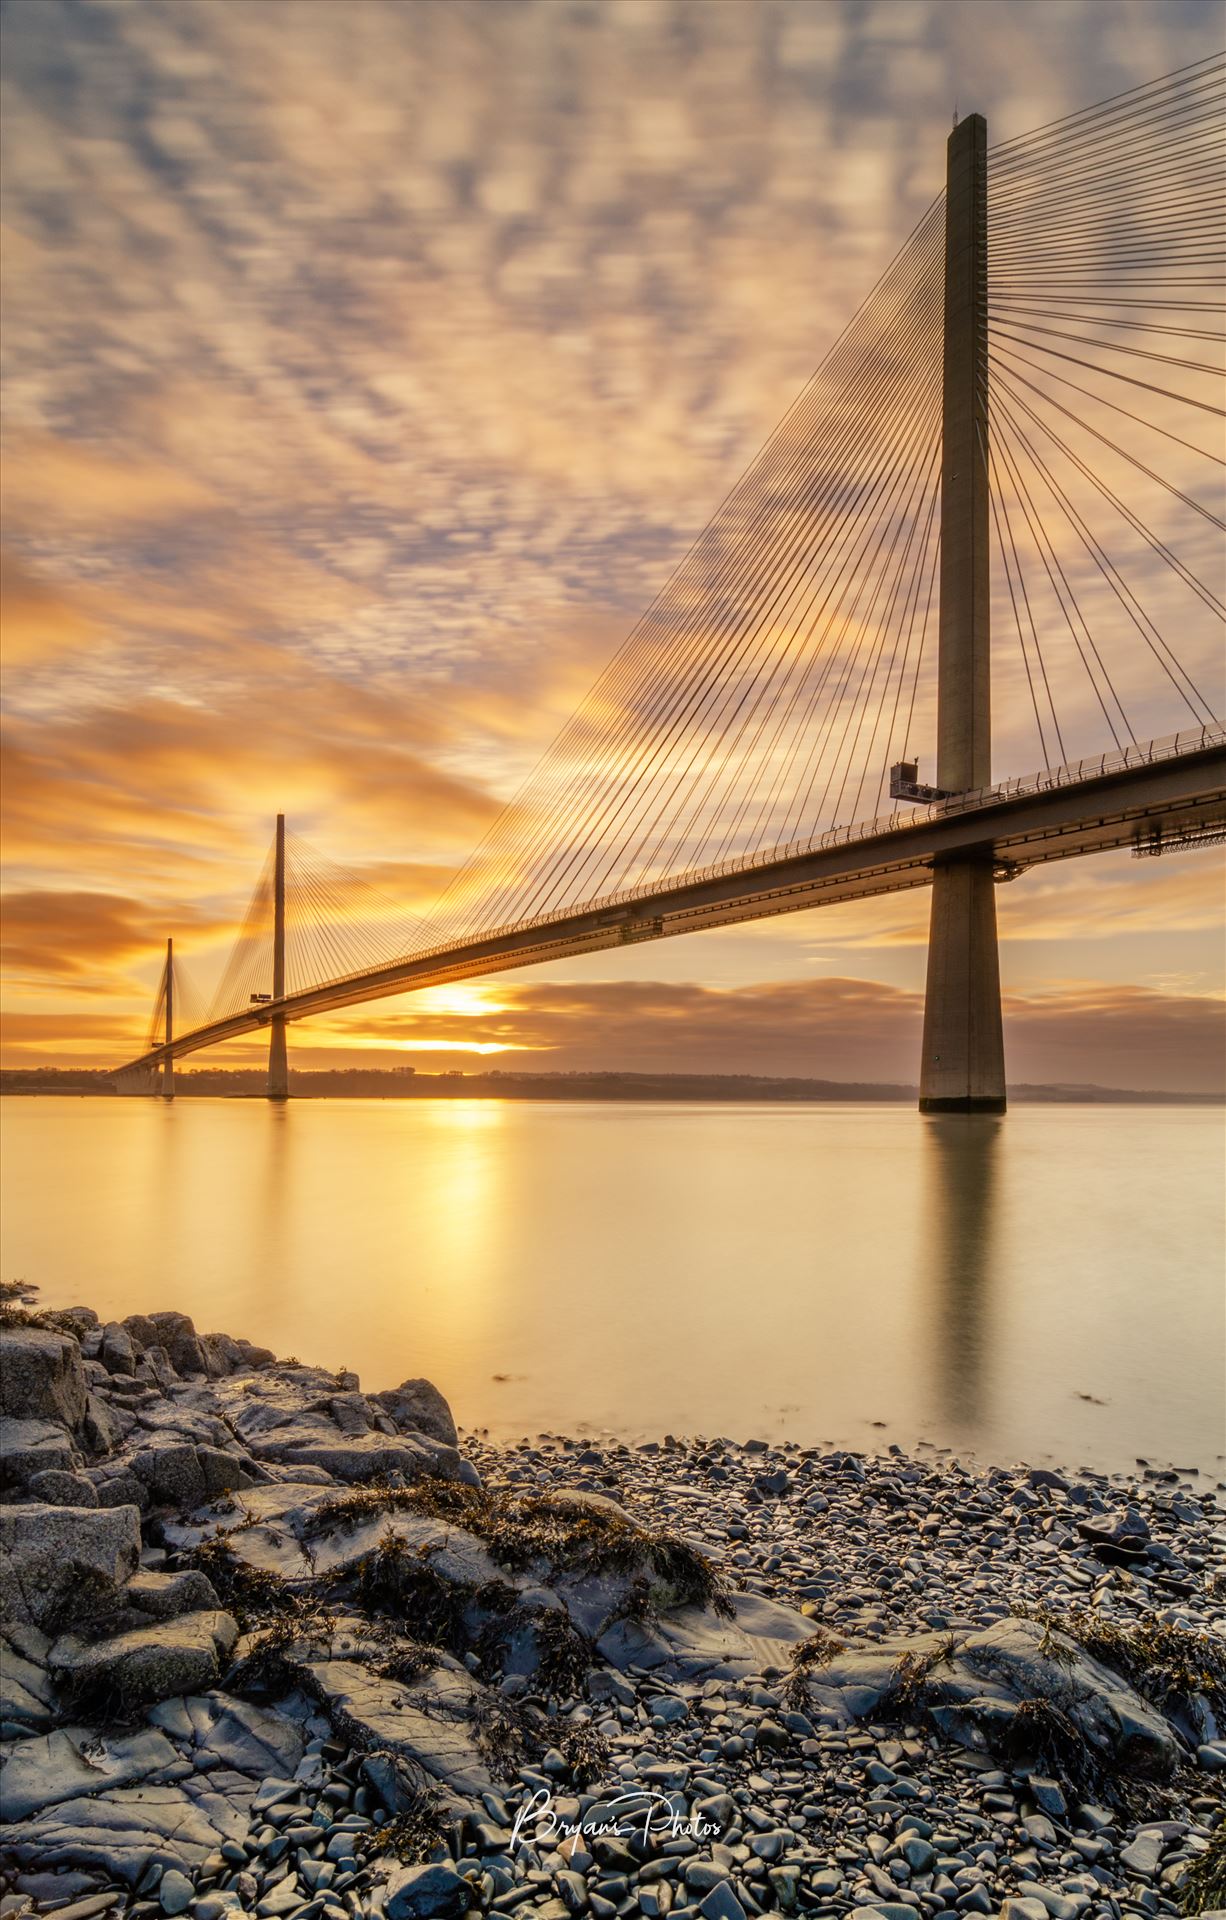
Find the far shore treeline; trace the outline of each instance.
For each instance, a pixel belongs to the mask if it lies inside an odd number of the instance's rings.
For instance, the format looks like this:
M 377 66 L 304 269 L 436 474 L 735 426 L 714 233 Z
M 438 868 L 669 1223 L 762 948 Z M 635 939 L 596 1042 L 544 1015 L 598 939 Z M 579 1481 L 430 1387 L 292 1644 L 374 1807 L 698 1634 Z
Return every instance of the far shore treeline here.
M 495 1069 L 471 1073 L 456 1069 L 428 1075 L 409 1067 L 389 1069 L 359 1067 L 290 1072 L 290 1091 L 295 1098 L 472 1098 L 612 1101 L 777 1102 L 857 1101 L 915 1103 L 917 1089 L 906 1084 L 842 1082 L 795 1077 L 609 1072 L 511 1072 Z M 1220 1105 L 1226 1095 L 1132 1090 L 1073 1084 L 1031 1085 L 1010 1085 L 1008 1098 L 1015 1103 L 1063 1103 Z M 116 1096 L 123 1092 L 112 1075 L 99 1069 L 9 1069 L 0 1073 L 0 1095 Z M 267 1073 L 261 1069 L 176 1068 L 175 1096 L 261 1098 L 267 1093 Z

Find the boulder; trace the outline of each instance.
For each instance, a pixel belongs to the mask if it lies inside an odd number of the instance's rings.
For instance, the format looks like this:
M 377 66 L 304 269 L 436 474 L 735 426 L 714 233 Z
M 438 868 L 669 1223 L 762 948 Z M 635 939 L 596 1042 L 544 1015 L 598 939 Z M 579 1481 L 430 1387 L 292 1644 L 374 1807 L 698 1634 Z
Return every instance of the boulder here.
M 74 1431 L 80 1427 L 86 1411 L 86 1387 L 80 1346 L 71 1335 L 48 1328 L 21 1326 L 0 1329 L 0 1415 L 19 1420 L 46 1420 Z
M 148 1720 L 191 1749 L 197 1765 L 208 1768 L 223 1766 L 260 1781 L 293 1775 L 303 1756 L 305 1737 L 301 1727 L 283 1713 L 217 1692 L 182 1699 L 171 1699 L 149 1709 Z
M 186 1613 L 219 1609 L 220 1603 L 213 1585 L 201 1570 L 191 1568 L 169 1574 L 142 1568 L 132 1577 L 125 1592 L 125 1603 L 156 1620 L 172 1619 Z
M 22 1492 L 34 1476 L 46 1471 L 70 1472 L 78 1463 L 78 1457 L 69 1435 L 62 1426 L 43 1419 L 18 1419 L 0 1418 L 0 1483 Z
M 57 1630 L 96 1617 L 114 1604 L 116 1592 L 131 1576 L 140 1561 L 140 1514 L 134 1506 L 92 1509 L 34 1504 L 0 1507 L 0 1616 Z
M 133 1375 L 136 1368 L 136 1350 L 130 1334 L 120 1323 L 112 1322 L 103 1327 L 98 1357 L 109 1374 Z
M 458 1446 L 457 1429 L 447 1401 L 432 1383 L 424 1379 L 411 1379 L 403 1382 L 396 1388 L 371 1395 L 371 1400 L 380 1405 L 388 1412 L 398 1428 L 424 1434 L 450 1447 Z
M 205 1480 L 195 1448 L 188 1443 L 145 1448 L 132 1455 L 130 1469 L 145 1487 L 154 1505 L 169 1505 L 180 1511 L 196 1507 L 204 1500 L 206 1492 Z
M 58 1685 L 74 1697 L 117 1697 L 124 1702 L 162 1700 L 177 1694 L 207 1690 L 216 1684 L 238 1638 L 238 1627 L 230 1615 L 218 1610 L 189 1613 L 92 1642 L 75 1635 L 64 1635 L 51 1646 L 48 1665 Z
M 49 1468 L 32 1475 L 27 1490 L 35 1500 L 48 1505 L 95 1508 L 100 1504 L 97 1492 L 91 1480 L 83 1473 Z

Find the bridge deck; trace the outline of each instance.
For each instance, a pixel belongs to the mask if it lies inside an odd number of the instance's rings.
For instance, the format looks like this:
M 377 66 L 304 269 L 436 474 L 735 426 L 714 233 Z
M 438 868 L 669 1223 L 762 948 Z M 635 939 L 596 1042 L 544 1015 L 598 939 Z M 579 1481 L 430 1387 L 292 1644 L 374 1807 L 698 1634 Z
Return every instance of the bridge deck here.
M 928 884 L 935 864 L 949 857 L 975 855 L 993 863 L 1002 879 L 1048 861 L 1144 844 L 1156 833 L 1172 836 L 1226 827 L 1226 730 L 1215 727 L 1192 737 L 1200 744 L 1182 745 L 1185 736 L 1086 763 L 947 800 L 936 808 L 842 830 L 807 848 L 671 879 L 664 885 L 585 904 L 541 920 L 452 943 L 382 967 L 294 993 L 177 1036 L 170 1045 L 152 1049 L 118 1071 L 142 1070 L 268 1025 L 274 1013 L 292 1020 L 344 1006 L 646 939 L 662 937 Z

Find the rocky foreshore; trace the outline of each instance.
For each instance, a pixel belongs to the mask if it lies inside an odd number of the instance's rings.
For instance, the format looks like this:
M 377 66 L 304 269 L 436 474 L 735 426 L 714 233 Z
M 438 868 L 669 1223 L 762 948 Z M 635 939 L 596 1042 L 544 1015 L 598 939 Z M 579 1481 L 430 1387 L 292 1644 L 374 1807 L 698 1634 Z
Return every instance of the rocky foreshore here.
M 0 1916 L 315 1916 L 511 1914 L 737 1920 L 763 1912 L 1084 1920 L 1226 1911 L 1226 1552 L 1218 1483 L 1140 1462 L 1129 1476 L 972 1466 L 936 1449 L 869 1455 L 719 1439 L 629 1445 L 544 1436 L 507 1448 L 457 1433 L 444 1398 L 425 1380 L 365 1395 L 356 1376 L 305 1366 L 166 1312 L 103 1325 L 90 1309 L 33 1313 L 9 1301 L 0 1315 L 0 1443 L 3 1495 Z

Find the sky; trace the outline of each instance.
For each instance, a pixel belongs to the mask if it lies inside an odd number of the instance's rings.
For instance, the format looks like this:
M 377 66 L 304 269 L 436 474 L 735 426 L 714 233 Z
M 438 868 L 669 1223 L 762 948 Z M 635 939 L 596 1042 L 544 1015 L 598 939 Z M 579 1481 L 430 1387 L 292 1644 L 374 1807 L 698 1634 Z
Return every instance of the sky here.
M 389 0 L 8 0 L 3 9 L 5 1064 L 111 1065 L 142 1049 L 166 934 L 206 1000 L 246 907 L 280 809 L 311 846 L 423 915 L 564 722 L 938 191 L 953 112 L 980 109 L 1000 141 L 1216 50 L 1221 10 L 1201 0 Z M 297 1062 L 761 1072 L 891 1080 L 915 1078 L 928 911 L 923 891 L 583 959 L 345 1012 L 291 1031 Z M 1205 1091 L 1221 1084 L 1223 963 L 1221 859 L 1203 851 L 1153 862 L 1108 855 L 1028 875 L 998 893 L 1009 1078 Z M 239 1042 L 200 1062 L 250 1065 L 257 1051 Z

